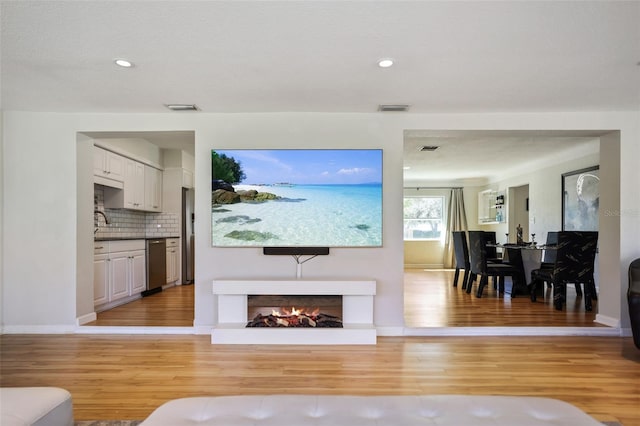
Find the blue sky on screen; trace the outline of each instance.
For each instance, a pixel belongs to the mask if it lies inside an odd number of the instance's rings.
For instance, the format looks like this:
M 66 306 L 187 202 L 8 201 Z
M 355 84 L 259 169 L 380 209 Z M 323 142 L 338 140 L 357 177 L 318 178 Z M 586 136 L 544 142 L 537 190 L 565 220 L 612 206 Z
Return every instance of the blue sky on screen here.
M 287 182 L 294 184 L 349 184 L 382 183 L 382 150 L 365 150 L 323 149 L 263 150 L 241 149 L 239 150 L 214 150 L 220 155 L 224 154 L 235 159 L 239 163 L 246 176 L 242 184 L 267 184 Z

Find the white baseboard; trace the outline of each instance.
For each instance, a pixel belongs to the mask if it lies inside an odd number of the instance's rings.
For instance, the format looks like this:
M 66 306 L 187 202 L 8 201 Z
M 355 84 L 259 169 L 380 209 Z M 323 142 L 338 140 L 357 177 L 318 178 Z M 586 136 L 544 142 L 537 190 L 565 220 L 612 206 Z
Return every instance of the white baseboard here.
M 596 314 L 596 318 L 595 318 L 594 322 L 605 325 L 609 327 L 620 328 L 621 325 L 619 320 L 615 318 L 600 314 Z
M 97 314 L 95 312 L 81 316 L 76 319 L 76 325 L 80 326 L 88 323 L 97 320 Z
M 193 335 L 195 331 L 193 327 L 154 327 L 120 326 L 81 326 L 76 328 L 74 332 L 77 334 L 107 334 L 130 335 Z
M 630 328 L 622 328 L 621 331 L 621 336 L 624 337 L 631 337 L 633 336 L 632 329 Z
M 422 337 L 431 336 L 594 336 L 627 337 L 633 336 L 630 328 L 605 327 L 429 327 L 419 328 L 397 327 L 376 327 L 377 336 L 395 337 L 410 336 Z M 166 335 L 210 335 L 214 325 L 203 325 L 191 327 L 133 327 L 111 326 L 77 326 L 59 325 L 57 326 L 5 326 L 0 329 L 0 334 L 117 334 L 124 335 L 143 334 Z
M 32 326 L 26 325 L 8 326 L 4 325 L 1 334 L 71 334 L 75 332 L 76 326 L 68 325 L 38 325 Z
M 427 327 L 423 328 L 405 328 L 403 336 L 589 336 L 593 337 L 597 336 L 620 337 L 622 331 L 618 328 L 590 327 Z
M 403 336 L 405 328 L 403 327 L 386 326 L 379 327 L 376 327 L 377 332 L 377 336 L 388 336 L 392 337 L 397 336 Z
M 194 318 L 193 325 L 194 331 L 196 335 L 211 335 L 211 333 L 215 326 L 214 324 L 207 324 L 199 323 Z
M 194 326 L 194 334 L 199 335 L 211 335 L 212 331 L 215 327 L 212 325 L 207 325 L 203 326 Z

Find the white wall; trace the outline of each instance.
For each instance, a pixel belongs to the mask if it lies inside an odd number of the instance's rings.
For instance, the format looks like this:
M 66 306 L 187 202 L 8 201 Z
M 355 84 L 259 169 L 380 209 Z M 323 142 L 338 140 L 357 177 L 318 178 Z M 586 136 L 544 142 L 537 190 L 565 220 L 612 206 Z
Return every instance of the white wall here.
M 640 197 L 640 175 L 636 174 L 631 181 L 626 181 L 622 169 L 626 163 L 623 151 L 618 143 L 619 137 L 618 132 L 604 136 L 601 141 L 600 166 L 599 175 L 600 179 L 599 222 L 599 245 L 598 280 L 600 288 L 600 294 L 606 294 L 605 298 L 599 297 L 597 321 L 605 323 L 611 318 L 622 318 L 622 322 L 625 327 L 630 327 L 626 291 L 628 287 L 628 267 L 632 259 L 640 257 L 640 244 L 638 244 L 638 224 L 640 220 L 640 210 L 637 203 Z M 631 260 L 624 260 L 624 249 L 613 240 L 615 235 L 621 235 L 623 242 L 627 237 L 632 236 L 633 249 L 630 254 Z M 635 224 L 635 235 L 620 223 L 626 219 L 631 219 Z M 620 294 L 615 293 L 616 284 L 615 277 L 619 267 L 622 286 Z M 635 140 L 636 155 L 630 163 L 635 163 L 636 172 L 640 169 L 638 161 L 639 158 L 637 148 L 640 144 L 640 140 Z M 607 184 L 602 188 L 603 182 L 607 183 L 613 181 L 620 181 L 620 190 Z M 604 257 L 622 259 L 621 264 L 603 261 Z M 636 209 L 625 210 L 624 203 L 628 203 L 630 198 Z M 616 164 L 621 155 L 623 159 L 621 167 L 606 167 L 606 165 Z M 625 188 L 631 191 L 625 193 Z M 640 119 L 635 124 L 640 124 Z
M 355 248 L 331 249 L 330 256 L 320 256 L 303 265 L 303 278 L 374 278 L 378 283 L 375 307 L 375 321 L 378 326 L 403 326 L 402 265 L 402 130 L 385 128 L 380 117 L 363 114 L 235 114 L 218 116 L 196 131 L 196 187 L 205 188 L 211 177 L 210 149 L 249 148 L 293 148 L 297 147 L 332 148 L 383 148 L 383 248 Z M 211 212 L 210 193 L 198 191 L 196 197 L 196 309 L 197 327 L 211 324 L 215 321 L 210 283 L 213 278 L 294 278 L 296 264 L 290 256 L 262 256 L 261 249 L 235 248 L 212 248 L 210 228 Z
M 94 249 L 93 238 L 86 238 L 87 234 L 93 235 L 94 229 L 94 194 L 93 171 L 94 152 L 92 139 L 81 134 L 77 134 L 76 151 L 76 165 L 77 169 L 76 182 L 76 205 L 75 209 L 77 226 L 76 241 L 77 252 L 76 265 L 76 317 L 87 323 L 95 319 L 94 305 L 93 272 L 93 255 Z
M 3 124 L 4 116 L 0 108 L 0 234 L 4 234 L 4 158 L 4 139 Z M 3 247 L 4 239 L 0 238 L 0 333 L 4 322 L 3 308 L 4 280 L 4 270 L 3 265 L 4 259 L 3 255 L 4 251 Z
M 4 327 L 13 327 L 16 331 L 25 330 L 48 331 L 73 330 L 76 319 L 76 157 L 76 132 L 71 122 L 56 114 L 33 114 L 9 113 L 4 111 L 4 219 L 2 236 L 4 247 L 12 247 L 3 253 L 4 272 L 3 283 L 4 298 L 2 311 Z
M 384 247 L 379 249 L 335 249 L 330 255 L 308 262 L 304 267 L 305 277 L 370 277 L 379 281 L 374 315 L 376 324 L 389 332 L 401 333 L 403 324 L 402 156 L 404 129 L 490 130 L 568 130 L 621 131 L 620 164 L 617 159 L 603 159 L 620 165 L 621 205 L 600 205 L 617 213 L 608 217 L 607 229 L 614 229 L 619 221 L 619 231 L 601 244 L 601 256 L 612 284 L 612 294 L 601 296 L 599 314 L 629 324 L 626 306 L 621 305 L 626 289 L 626 269 L 633 258 L 640 257 L 637 241 L 640 237 L 640 202 L 638 196 L 640 145 L 639 115 L 634 113 L 474 114 L 292 114 L 60 114 L 5 111 L 3 133 L 4 192 L 3 233 L 2 321 L 4 332 L 47 332 L 73 329 L 78 314 L 76 298 L 87 292 L 77 291 L 77 240 L 85 237 L 77 234 L 85 231 L 76 225 L 79 219 L 77 207 L 76 132 L 81 131 L 152 131 L 195 130 L 196 187 L 206 188 L 210 179 L 210 148 L 269 147 L 363 147 L 384 149 L 384 205 Z M 210 280 L 225 277 L 292 277 L 296 268 L 289 257 L 266 257 L 257 249 L 211 248 L 210 243 L 210 194 L 200 190 L 196 200 L 196 325 L 205 333 L 216 318 Z M 89 231 L 86 240 L 93 240 Z

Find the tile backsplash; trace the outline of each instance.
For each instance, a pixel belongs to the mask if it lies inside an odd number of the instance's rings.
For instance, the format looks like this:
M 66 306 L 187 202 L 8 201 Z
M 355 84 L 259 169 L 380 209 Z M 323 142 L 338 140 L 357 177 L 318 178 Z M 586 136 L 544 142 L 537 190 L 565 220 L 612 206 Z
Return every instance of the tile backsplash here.
M 109 219 L 110 224 L 106 224 L 104 218 L 100 215 L 94 215 L 94 226 L 99 229 L 95 234 L 95 238 L 143 238 L 176 237 L 180 235 L 178 215 L 171 213 L 142 212 L 122 209 L 104 209 L 104 188 L 102 185 L 94 184 L 94 209 L 99 210 L 105 213 Z

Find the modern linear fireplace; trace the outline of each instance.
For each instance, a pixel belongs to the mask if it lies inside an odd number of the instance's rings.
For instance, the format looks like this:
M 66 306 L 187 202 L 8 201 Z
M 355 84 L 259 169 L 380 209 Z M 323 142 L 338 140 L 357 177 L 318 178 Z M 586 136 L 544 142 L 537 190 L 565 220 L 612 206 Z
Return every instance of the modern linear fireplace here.
M 342 328 L 342 295 L 248 295 L 248 318 L 247 327 L 291 327 L 314 328 Z
M 213 292 L 217 299 L 217 324 L 212 331 L 212 344 L 376 344 L 376 331 L 373 322 L 373 307 L 376 285 L 374 280 L 284 280 L 213 280 Z

